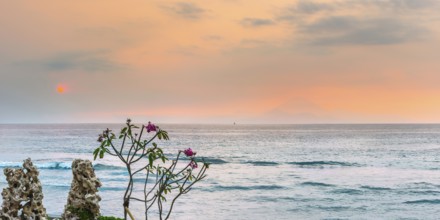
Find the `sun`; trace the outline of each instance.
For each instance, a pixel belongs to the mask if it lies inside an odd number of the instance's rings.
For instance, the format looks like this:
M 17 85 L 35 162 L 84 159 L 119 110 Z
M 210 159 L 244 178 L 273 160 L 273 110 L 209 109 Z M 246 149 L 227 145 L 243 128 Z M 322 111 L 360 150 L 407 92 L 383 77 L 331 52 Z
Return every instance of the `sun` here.
M 60 94 L 62 94 L 66 92 L 66 86 L 64 85 L 58 84 L 60 85 L 57 85 L 56 91 Z

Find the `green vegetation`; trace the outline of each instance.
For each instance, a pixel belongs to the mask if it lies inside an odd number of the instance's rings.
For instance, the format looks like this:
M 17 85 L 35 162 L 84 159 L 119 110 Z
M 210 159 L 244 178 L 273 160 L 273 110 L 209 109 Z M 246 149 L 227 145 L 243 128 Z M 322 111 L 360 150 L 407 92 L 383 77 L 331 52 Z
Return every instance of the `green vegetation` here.
M 94 218 L 93 214 L 90 210 L 82 208 L 80 208 L 68 207 L 68 210 L 76 215 L 81 219 L 79 220 L 93 220 Z
M 109 216 L 101 216 L 97 219 L 100 220 L 123 220 L 125 219 Z M 61 218 L 58 217 L 49 217 L 46 219 L 51 220 L 56 220 Z M 85 214 L 83 217 L 86 217 Z M 80 218 L 82 219 L 84 218 Z M 88 218 L 87 220 L 89 220 Z
M 122 220 L 124 219 L 120 218 L 109 216 L 101 216 L 97 219 L 100 220 Z

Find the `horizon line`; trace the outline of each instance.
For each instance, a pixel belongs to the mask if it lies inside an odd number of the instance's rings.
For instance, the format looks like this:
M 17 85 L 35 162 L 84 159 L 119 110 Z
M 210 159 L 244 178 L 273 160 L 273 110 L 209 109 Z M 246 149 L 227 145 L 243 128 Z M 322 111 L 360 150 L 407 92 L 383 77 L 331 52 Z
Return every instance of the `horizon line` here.
M 218 122 L 212 123 L 190 122 L 156 122 L 154 124 L 182 125 L 440 125 L 440 122 L 370 122 L 367 123 L 363 122 L 351 122 L 341 123 L 337 122 L 327 123 L 248 123 L 250 122 L 244 123 L 239 123 L 235 122 L 229 123 L 222 123 Z M 108 122 L 28 122 L 30 123 L 24 122 L 15 122 L 1 123 L 0 121 L 0 125 L 55 125 L 70 124 L 74 125 L 101 124 L 124 124 L 126 123 Z M 143 124 L 141 123 L 132 123 L 135 124 Z

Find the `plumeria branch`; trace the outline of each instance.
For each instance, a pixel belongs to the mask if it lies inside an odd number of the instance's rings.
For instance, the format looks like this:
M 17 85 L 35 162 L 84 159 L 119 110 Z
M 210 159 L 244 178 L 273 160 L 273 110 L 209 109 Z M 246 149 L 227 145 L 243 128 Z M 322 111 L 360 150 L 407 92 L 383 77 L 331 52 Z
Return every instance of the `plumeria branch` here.
M 132 124 L 130 119 L 127 119 L 126 124 L 119 133 L 118 138 L 122 140 L 119 150 L 115 147 L 116 135 L 109 129 L 104 130 L 98 137 L 98 141 L 102 144 L 93 152 L 94 159 L 103 158 L 105 154 L 118 157 L 124 164 L 128 173 L 128 183 L 123 197 L 124 219 L 132 215 L 129 212 L 130 201 L 143 202 L 145 209 L 145 218 L 148 219 L 148 211 L 156 204 L 159 214 L 159 219 L 168 219 L 172 211 L 176 201 L 181 195 L 188 193 L 192 186 L 206 177 L 205 171 L 210 165 L 203 161 L 203 165 L 199 170 L 196 176 L 192 173 L 198 168 L 196 157 L 196 152 L 190 148 L 179 151 L 175 160 L 172 160 L 168 167 L 164 167 L 168 160 L 163 151 L 154 141 L 155 139 L 164 140 L 169 140 L 168 133 L 152 123 L 151 122 L 141 127 L 139 134 L 133 132 L 140 127 L 138 127 Z M 142 171 L 146 171 L 143 189 L 144 194 L 143 199 L 136 197 L 132 197 L 134 186 L 134 175 L 139 175 Z M 171 192 L 178 189 L 178 193 L 174 195 L 166 213 L 165 214 L 167 197 L 171 197 Z M 133 167 L 134 164 L 141 161 L 147 161 L 147 163 L 140 166 Z M 189 160 L 180 160 L 183 153 Z M 183 166 L 178 164 L 190 160 Z M 149 138 L 144 136 L 153 132 Z M 153 183 L 149 184 L 152 178 Z M 144 158 L 148 160 L 141 160 Z

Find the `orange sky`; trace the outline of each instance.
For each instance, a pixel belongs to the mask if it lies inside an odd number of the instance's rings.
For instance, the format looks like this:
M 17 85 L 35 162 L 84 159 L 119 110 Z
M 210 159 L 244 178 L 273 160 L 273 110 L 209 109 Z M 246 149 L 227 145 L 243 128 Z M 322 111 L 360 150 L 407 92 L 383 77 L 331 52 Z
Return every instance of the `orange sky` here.
M 122 122 L 128 117 L 138 120 L 184 123 L 328 123 L 440 123 L 440 64 L 438 60 L 440 48 L 440 0 L 410 0 L 364 1 L 360 0 L 294 1 L 225 0 L 211 1 L 130 1 L 9 1 L 0 8 L 0 123 Z M 63 85 L 66 89 L 60 93 L 57 85 Z

